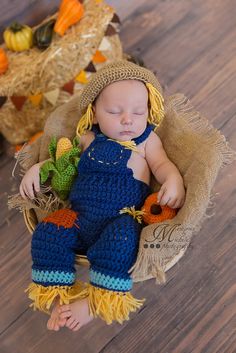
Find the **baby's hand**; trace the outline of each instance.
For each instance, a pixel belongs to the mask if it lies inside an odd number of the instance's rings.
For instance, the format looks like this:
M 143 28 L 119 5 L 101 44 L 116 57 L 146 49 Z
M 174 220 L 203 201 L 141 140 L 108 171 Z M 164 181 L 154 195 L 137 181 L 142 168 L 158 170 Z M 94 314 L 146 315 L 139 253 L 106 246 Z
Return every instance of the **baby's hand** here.
M 180 178 L 170 178 L 166 180 L 166 181 L 161 187 L 160 191 L 158 193 L 158 203 L 162 206 L 166 205 L 172 208 L 180 208 L 183 206 L 185 199 L 185 191 L 182 179 Z
M 40 167 L 41 163 L 36 163 L 38 164 L 33 165 L 26 173 L 23 178 L 20 185 L 20 192 L 21 196 L 25 199 L 27 199 L 27 195 L 30 199 L 33 199 L 35 196 L 35 192 L 39 192 L 40 190 L 40 175 L 39 177 Z

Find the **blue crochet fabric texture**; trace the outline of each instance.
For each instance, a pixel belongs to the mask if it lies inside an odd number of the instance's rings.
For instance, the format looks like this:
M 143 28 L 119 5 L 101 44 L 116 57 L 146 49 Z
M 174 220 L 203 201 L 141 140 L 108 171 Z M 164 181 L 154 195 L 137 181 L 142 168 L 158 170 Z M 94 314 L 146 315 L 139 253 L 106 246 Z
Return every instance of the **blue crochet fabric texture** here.
M 32 237 L 31 248 L 31 253 L 33 262 L 32 271 L 32 280 L 36 283 L 44 285 L 42 286 L 65 285 L 72 285 L 75 281 L 76 276 L 74 267 L 76 254 L 75 248 L 76 249 L 78 242 L 78 230 L 75 224 L 72 228 L 67 228 L 50 223 L 40 222 L 36 227 Z
M 132 287 L 132 281 L 128 272 L 136 259 L 141 229 L 141 225 L 128 214 L 120 214 L 119 211 L 125 207 L 135 206 L 135 209 L 140 209 L 146 198 L 151 192 L 149 185 L 134 178 L 132 169 L 127 168 L 127 163 L 131 155 L 132 151 L 102 134 L 96 126 L 94 126 L 95 138 L 82 155 L 78 167 L 78 175 L 73 186 L 69 197 L 72 210 L 79 214 L 75 224 L 69 229 L 50 223 L 40 223 L 34 233 L 32 243 L 33 270 L 32 277 L 34 282 L 47 286 L 52 285 L 72 285 L 75 279 L 74 261 L 76 252 L 86 254 L 90 263 L 90 282 L 95 286 L 115 291 L 129 291 Z M 148 124 L 143 134 L 134 140 L 137 145 L 143 142 L 153 130 L 153 126 Z

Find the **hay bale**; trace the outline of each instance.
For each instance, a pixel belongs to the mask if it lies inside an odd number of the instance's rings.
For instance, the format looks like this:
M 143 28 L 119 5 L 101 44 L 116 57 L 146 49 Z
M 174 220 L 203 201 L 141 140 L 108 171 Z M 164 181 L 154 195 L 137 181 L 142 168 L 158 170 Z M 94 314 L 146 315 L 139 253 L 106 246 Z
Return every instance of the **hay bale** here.
M 70 28 L 62 38 L 55 33 L 51 45 L 44 52 L 34 47 L 28 51 L 20 52 L 12 52 L 8 50 L 7 54 L 10 62 L 9 69 L 5 74 L 0 76 L 0 96 L 7 98 L 2 107 L 0 104 L 0 131 L 10 143 L 15 144 L 21 143 L 27 140 L 35 133 L 43 129 L 46 119 L 55 108 L 65 103 L 74 95 L 79 94 L 85 83 L 81 83 L 76 80 L 76 77 L 87 68 L 89 64 L 93 63 L 95 71 L 108 62 L 122 58 L 122 49 L 117 30 L 117 19 L 112 8 L 104 3 L 97 3 L 93 0 L 84 1 L 85 13 L 83 18 L 75 25 Z M 102 63 L 93 61 L 94 55 L 98 49 L 107 60 Z M 75 81 L 72 95 L 62 88 L 70 81 Z M 41 98 L 40 104 L 36 105 L 32 103 L 31 97 L 40 94 Z M 20 100 L 20 105 L 16 106 L 12 96 Z M 93 73 L 88 70 L 86 76 L 88 80 Z M 56 14 L 50 18 L 56 17 Z

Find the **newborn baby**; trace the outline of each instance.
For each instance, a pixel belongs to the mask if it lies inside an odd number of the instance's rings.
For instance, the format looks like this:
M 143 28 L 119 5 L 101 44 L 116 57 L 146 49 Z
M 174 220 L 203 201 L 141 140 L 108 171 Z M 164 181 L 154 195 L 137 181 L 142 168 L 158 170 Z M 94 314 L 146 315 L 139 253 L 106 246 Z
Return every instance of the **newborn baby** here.
M 30 297 L 34 302 L 34 307 L 46 311 L 54 303 L 47 326 L 52 331 L 64 326 L 76 331 L 89 322 L 94 317 L 98 316 L 110 324 L 113 320 L 121 322 L 129 317 L 129 313 L 140 307 L 142 303 L 131 295 L 132 281 L 129 271 L 136 259 L 141 229 L 141 225 L 123 210 L 133 207 L 138 210 L 143 204 L 146 197 L 151 193 L 150 184 L 151 173 L 162 186 L 158 194 L 159 205 L 167 205 L 173 208 L 181 208 L 185 199 L 185 191 L 182 178 L 177 168 L 168 158 L 158 135 L 153 131 L 163 113 L 162 96 L 155 86 L 143 78 L 143 72 L 154 80 L 151 72 L 136 65 L 122 61 L 114 65 L 108 65 L 108 74 L 98 73 L 94 75 L 111 77 L 90 101 L 83 117 L 78 122 L 77 133 L 80 138 L 80 146 L 83 152 L 78 167 L 78 174 L 70 194 L 71 209 L 56 211 L 38 224 L 33 235 L 32 244 L 33 269 L 32 273 L 33 283 L 30 288 Z M 31 167 L 25 175 L 20 186 L 20 192 L 23 198 L 32 198 L 39 189 L 39 173 L 41 162 Z M 74 264 L 76 252 L 86 254 L 90 263 L 90 283 L 80 288 L 76 288 Z M 55 288 L 61 288 L 63 294 L 58 290 L 48 305 L 38 304 L 41 293 L 47 293 L 49 298 Z M 63 253 L 59 249 L 49 260 L 44 250 L 50 248 L 52 240 L 59 246 L 62 241 Z M 84 96 L 88 101 L 88 88 L 100 81 L 95 76 L 85 90 Z M 134 73 L 130 72 L 130 66 Z

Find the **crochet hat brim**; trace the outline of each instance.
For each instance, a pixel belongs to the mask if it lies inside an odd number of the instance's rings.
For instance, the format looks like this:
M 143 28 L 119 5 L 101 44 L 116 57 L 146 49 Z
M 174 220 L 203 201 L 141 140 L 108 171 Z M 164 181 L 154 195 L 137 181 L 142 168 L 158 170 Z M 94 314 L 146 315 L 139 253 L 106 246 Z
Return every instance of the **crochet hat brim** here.
M 131 62 L 124 60 L 119 60 L 105 66 L 96 73 L 92 78 L 84 89 L 80 97 L 78 106 L 80 114 L 83 114 L 86 110 L 89 104 L 94 102 L 96 98 L 105 87 L 114 82 L 124 80 L 139 80 L 145 83 L 151 83 L 162 95 L 162 89 L 155 75 L 149 70 L 145 68 Z

